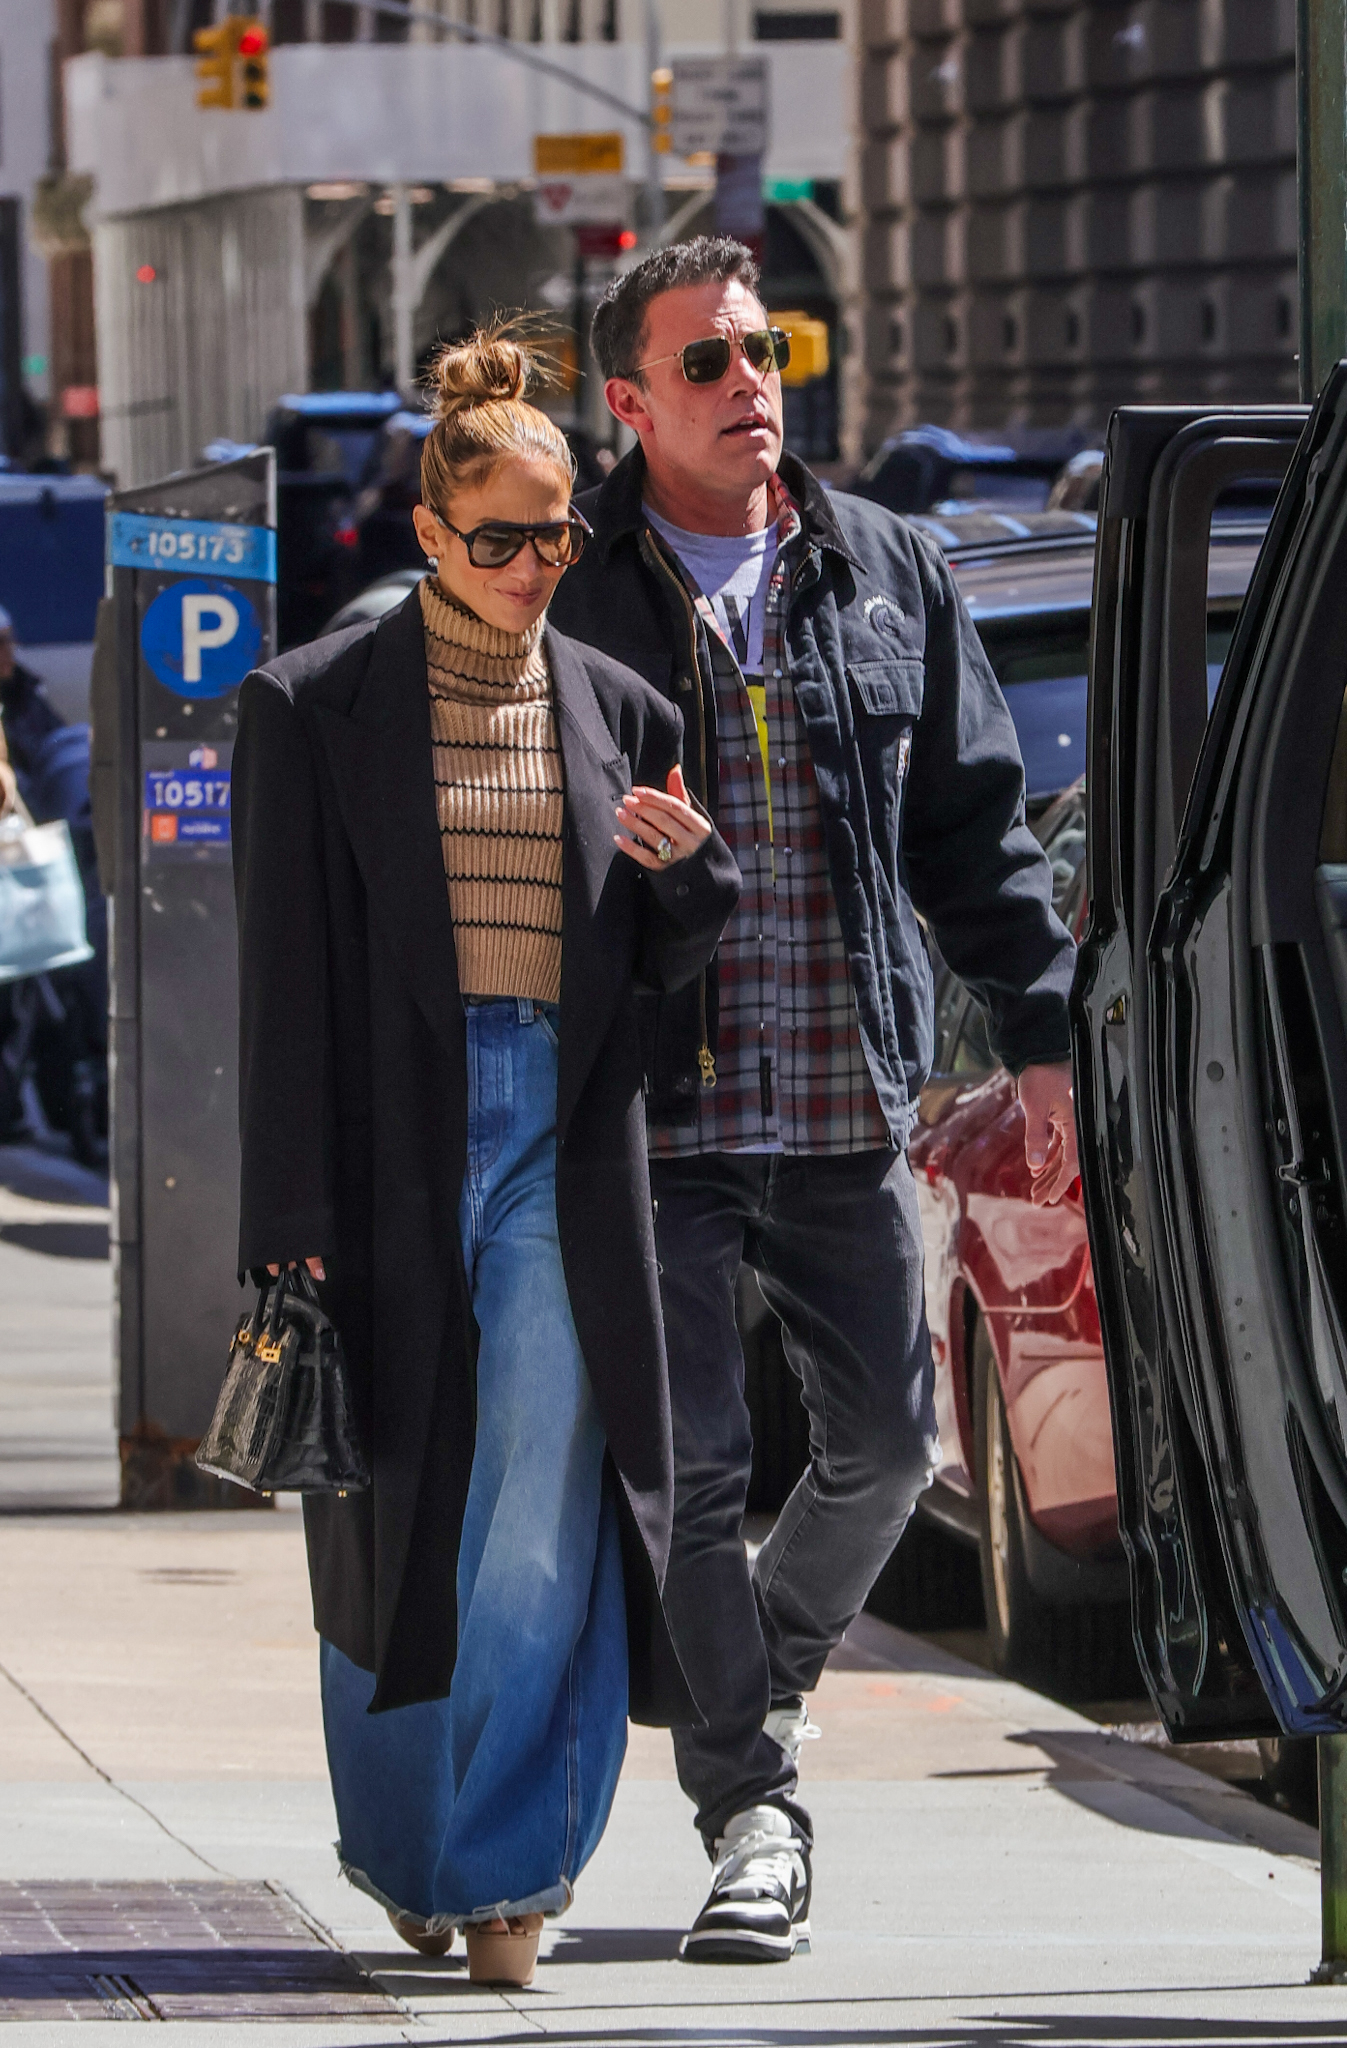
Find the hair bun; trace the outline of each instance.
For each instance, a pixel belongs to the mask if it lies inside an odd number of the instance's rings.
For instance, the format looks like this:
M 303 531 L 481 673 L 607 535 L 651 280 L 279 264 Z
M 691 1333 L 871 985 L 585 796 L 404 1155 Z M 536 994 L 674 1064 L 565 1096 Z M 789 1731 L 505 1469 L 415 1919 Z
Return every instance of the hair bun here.
M 480 331 L 464 342 L 444 345 L 430 364 L 429 376 L 433 413 L 438 420 L 446 420 L 465 407 L 492 402 L 523 400 L 535 369 L 529 350 L 500 328 Z

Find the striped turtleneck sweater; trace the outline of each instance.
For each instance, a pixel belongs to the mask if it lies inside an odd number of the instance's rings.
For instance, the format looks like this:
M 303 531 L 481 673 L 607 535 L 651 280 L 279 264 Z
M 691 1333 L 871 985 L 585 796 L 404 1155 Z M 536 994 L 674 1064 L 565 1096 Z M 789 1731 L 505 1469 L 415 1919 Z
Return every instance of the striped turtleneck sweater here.
M 427 653 L 435 784 L 443 857 L 455 935 L 460 988 L 465 995 L 558 1001 L 561 981 L 563 778 L 541 619 L 522 636 L 495 629 L 450 599 L 433 578 L 419 584 Z

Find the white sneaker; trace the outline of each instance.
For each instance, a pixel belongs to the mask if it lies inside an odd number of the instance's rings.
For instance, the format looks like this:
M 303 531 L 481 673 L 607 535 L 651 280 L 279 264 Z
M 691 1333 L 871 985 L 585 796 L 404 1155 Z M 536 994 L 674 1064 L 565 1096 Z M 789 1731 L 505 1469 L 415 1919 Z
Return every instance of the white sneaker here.
M 716 1846 L 712 1888 L 704 1907 L 682 1945 L 686 1960 L 757 1962 L 784 1960 L 809 1947 L 810 1857 L 788 1814 L 778 1807 L 762 1804 L 733 1817 Z
M 798 1765 L 800 1752 L 805 1742 L 819 1739 L 823 1732 L 819 1724 L 812 1722 L 804 1696 L 796 1697 L 769 1711 L 764 1723 L 764 1733 L 785 1751 L 792 1765 Z

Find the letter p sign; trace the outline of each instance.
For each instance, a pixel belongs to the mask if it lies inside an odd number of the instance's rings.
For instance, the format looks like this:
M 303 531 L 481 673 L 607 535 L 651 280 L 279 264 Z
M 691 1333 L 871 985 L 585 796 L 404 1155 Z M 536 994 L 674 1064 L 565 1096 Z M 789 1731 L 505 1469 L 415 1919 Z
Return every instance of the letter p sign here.
M 257 662 L 262 640 L 261 620 L 251 599 L 239 585 L 212 578 L 186 577 L 171 581 L 157 593 L 146 609 L 140 630 L 143 657 L 158 681 L 177 696 L 195 700 L 218 699 L 237 687 Z
M 226 646 L 238 632 L 240 617 L 237 605 L 231 598 L 221 595 L 196 592 L 182 595 L 182 620 L 183 682 L 199 685 L 202 680 L 202 651 Z

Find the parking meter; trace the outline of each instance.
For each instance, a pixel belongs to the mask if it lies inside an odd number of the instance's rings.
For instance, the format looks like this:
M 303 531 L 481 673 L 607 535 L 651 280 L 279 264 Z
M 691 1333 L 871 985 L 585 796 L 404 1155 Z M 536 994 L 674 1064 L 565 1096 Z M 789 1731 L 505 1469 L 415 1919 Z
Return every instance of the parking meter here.
M 273 454 L 269 449 L 109 498 L 107 525 L 108 589 L 98 631 L 93 684 L 95 829 L 103 883 L 111 900 L 111 1155 L 115 1344 L 119 1367 L 123 1505 L 134 1508 L 250 1503 L 251 1497 L 197 1472 L 191 1456 L 213 1412 L 240 1303 L 236 1274 L 238 1178 L 236 933 L 231 860 L 230 778 L 239 687 L 247 672 L 275 652 L 275 495 Z

